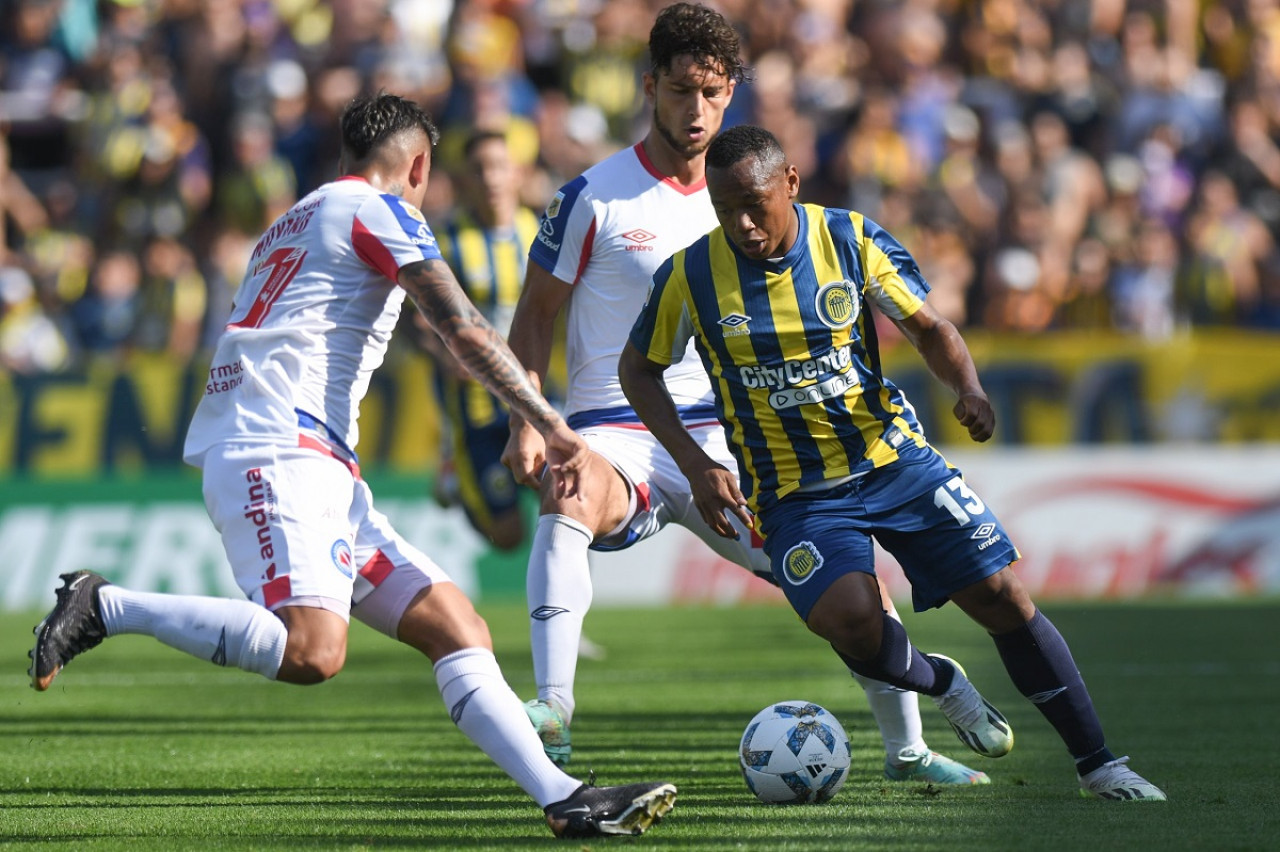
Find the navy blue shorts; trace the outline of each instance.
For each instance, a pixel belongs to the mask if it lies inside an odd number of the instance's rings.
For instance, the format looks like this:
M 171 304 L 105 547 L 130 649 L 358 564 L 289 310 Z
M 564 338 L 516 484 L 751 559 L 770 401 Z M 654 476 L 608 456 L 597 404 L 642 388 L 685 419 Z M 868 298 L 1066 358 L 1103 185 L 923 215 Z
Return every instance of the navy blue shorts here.
M 509 430 L 506 422 L 468 430 L 454 443 L 453 460 L 458 482 L 461 502 L 472 518 L 489 519 L 500 516 L 517 508 L 520 489 L 509 469 L 501 463 L 501 454 L 508 440 Z
M 501 402 L 478 383 L 470 381 L 445 380 L 437 377 L 436 391 L 447 419 L 451 443 L 451 454 L 458 481 L 460 501 L 473 522 L 488 524 L 492 519 L 517 509 L 520 489 L 509 469 L 501 463 L 501 455 L 509 438 L 508 412 Z
M 773 574 L 796 612 L 805 620 L 821 595 L 837 578 L 854 571 L 875 575 L 872 537 L 897 559 L 911 585 L 915 611 L 942 606 L 953 593 L 995 573 L 1020 557 L 1017 550 L 993 513 L 964 482 L 962 474 L 931 447 L 913 448 L 901 453 L 898 461 L 831 489 L 791 494 L 761 512 L 759 519 Z

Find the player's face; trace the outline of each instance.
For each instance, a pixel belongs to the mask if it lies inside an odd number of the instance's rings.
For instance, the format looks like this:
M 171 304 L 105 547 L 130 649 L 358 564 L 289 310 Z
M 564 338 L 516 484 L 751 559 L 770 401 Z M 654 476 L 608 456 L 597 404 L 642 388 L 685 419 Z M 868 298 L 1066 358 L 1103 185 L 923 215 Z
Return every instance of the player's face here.
M 750 259 L 765 259 L 779 257 L 792 247 L 798 233 L 798 221 L 791 205 L 799 186 L 798 172 L 793 165 L 780 166 L 770 171 L 761 168 L 755 157 L 748 157 L 725 169 L 707 168 L 708 191 L 719 222 L 729 239 Z
M 465 185 L 470 194 L 469 202 L 473 204 L 482 218 L 492 220 L 497 212 L 514 205 L 518 196 L 518 175 L 516 166 L 510 155 L 506 142 L 501 139 L 493 138 L 478 142 L 468 156 L 468 172 Z
M 659 71 L 656 77 L 648 72 L 644 77 L 645 92 L 653 105 L 653 126 L 661 138 L 678 154 L 689 161 L 703 154 L 721 127 L 725 111 L 731 101 L 735 83 L 720 70 L 702 65 L 692 56 L 682 55 L 674 58 L 669 69 Z

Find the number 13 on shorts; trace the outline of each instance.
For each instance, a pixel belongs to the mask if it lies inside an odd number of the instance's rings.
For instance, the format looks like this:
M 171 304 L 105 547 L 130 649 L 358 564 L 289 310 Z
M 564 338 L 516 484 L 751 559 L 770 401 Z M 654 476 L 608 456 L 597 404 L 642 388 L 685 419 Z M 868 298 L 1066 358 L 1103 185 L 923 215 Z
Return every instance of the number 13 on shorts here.
M 934 505 L 950 512 L 960 526 L 964 526 L 970 523 L 974 516 L 982 515 L 986 510 L 985 504 L 972 489 L 970 489 L 960 476 L 956 476 L 934 490 Z

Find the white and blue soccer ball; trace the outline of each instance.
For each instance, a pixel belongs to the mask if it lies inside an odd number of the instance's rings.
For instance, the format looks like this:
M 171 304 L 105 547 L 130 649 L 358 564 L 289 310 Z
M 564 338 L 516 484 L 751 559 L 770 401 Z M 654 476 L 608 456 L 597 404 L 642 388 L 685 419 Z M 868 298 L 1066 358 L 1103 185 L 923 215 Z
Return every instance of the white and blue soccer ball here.
M 846 781 L 851 760 L 851 746 L 843 728 L 833 715 L 819 705 L 804 701 L 782 701 L 767 706 L 751 720 L 743 734 L 739 750 L 740 767 L 748 788 L 763 802 L 775 804 L 823 803 L 835 796 Z

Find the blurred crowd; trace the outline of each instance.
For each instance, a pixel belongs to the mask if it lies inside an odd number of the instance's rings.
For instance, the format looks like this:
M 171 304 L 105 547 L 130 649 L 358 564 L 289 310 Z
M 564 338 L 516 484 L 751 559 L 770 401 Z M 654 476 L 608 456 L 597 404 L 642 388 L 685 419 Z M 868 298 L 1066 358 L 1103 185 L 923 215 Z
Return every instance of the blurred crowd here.
M 915 254 L 942 311 L 961 326 L 1027 334 L 1056 329 L 1110 329 L 1158 341 L 1200 325 L 1280 327 L 1280 0 L 708 0 L 738 24 L 754 79 L 739 90 L 725 124 L 758 123 L 774 131 L 801 172 L 803 200 L 857 209 L 884 225 Z M 455 204 L 449 172 L 471 127 L 500 128 L 527 169 L 523 200 L 540 210 L 559 184 L 645 132 L 641 79 L 652 16 L 670 0 L 3 0 L 0 17 L 0 368 L 19 373 L 57 371 L 143 349 L 187 361 L 209 351 L 259 232 L 304 193 L 337 174 L 338 113 L 359 91 L 384 89 L 425 103 L 443 128 L 426 215 L 434 223 Z

